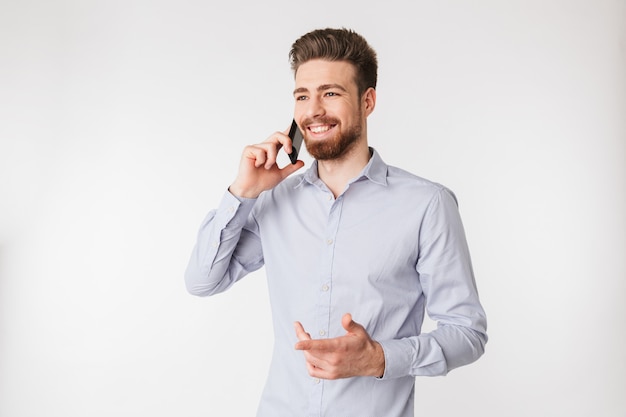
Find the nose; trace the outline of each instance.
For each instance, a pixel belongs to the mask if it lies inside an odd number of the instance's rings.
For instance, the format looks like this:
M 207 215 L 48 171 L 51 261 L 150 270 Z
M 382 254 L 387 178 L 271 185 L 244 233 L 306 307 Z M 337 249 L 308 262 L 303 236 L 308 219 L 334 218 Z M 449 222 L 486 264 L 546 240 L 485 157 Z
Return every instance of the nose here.
M 322 116 L 325 114 L 325 110 L 321 101 L 318 97 L 315 96 L 308 98 L 305 113 L 308 118 L 314 118 Z

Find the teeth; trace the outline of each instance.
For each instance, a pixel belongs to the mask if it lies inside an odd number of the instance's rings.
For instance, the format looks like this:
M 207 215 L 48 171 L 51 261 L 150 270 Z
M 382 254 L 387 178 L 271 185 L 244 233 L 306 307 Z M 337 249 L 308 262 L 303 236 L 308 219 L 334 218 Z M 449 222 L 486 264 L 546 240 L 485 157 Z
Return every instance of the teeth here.
M 330 126 L 326 125 L 325 126 L 321 126 L 311 127 L 310 130 L 314 133 L 323 133 L 328 131 L 329 129 L 330 131 Z

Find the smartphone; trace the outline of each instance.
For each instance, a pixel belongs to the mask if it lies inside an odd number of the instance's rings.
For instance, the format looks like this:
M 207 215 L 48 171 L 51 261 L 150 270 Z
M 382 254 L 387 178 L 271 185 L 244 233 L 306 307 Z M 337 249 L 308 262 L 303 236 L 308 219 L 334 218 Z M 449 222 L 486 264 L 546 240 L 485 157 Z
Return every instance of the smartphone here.
M 290 128 L 289 135 L 292 141 L 292 152 L 288 155 L 292 164 L 296 163 L 298 159 L 298 154 L 302 144 L 303 138 L 302 134 L 295 120 L 293 120 Z

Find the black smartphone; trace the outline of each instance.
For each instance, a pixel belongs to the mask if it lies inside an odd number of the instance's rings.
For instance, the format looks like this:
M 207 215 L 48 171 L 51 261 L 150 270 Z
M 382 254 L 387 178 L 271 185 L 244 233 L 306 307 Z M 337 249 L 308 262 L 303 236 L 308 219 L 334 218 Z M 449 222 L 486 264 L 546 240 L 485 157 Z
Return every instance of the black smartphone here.
M 290 128 L 289 135 L 292 141 L 292 152 L 288 155 L 292 164 L 296 163 L 298 159 L 298 154 L 302 144 L 303 138 L 302 134 L 295 120 L 293 120 Z

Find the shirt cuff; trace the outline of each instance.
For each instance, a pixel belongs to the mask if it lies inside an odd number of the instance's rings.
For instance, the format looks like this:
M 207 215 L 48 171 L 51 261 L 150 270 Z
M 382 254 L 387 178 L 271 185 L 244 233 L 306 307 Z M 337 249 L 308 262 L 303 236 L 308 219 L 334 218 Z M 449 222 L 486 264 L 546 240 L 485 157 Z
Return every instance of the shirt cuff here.
M 379 341 L 379 342 L 383 349 L 385 361 L 385 370 L 381 379 L 385 380 L 398 378 L 408 376 L 410 373 L 411 366 L 414 357 L 414 353 L 416 349 L 412 340 L 410 339 L 400 339 L 398 340 Z
M 435 339 L 427 335 L 379 342 L 383 348 L 385 359 L 385 370 L 382 379 L 391 379 L 409 376 L 435 376 L 447 374 L 447 364 L 441 348 Z

